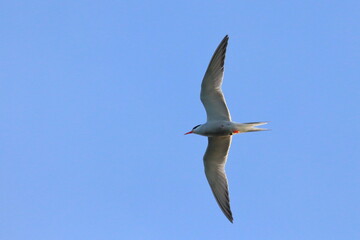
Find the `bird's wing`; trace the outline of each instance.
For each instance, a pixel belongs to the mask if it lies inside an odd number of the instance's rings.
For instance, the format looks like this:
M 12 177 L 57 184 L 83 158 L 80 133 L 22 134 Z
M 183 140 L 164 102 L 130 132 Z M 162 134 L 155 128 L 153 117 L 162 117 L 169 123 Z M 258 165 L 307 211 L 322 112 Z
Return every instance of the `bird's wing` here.
M 218 120 L 222 120 L 231 121 L 231 117 L 228 109 L 226 103 L 221 87 L 223 81 L 224 71 L 224 65 L 226 49 L 228 42 L 229 37 L 226 35 L 217 48 L 210 62 L 202 82 L 200 98 L 206 110 L 207 116 L 207 121 Z
M 232 213 L 230 207 L 230 203 L 228 189 L 228 184 L 226 175 L 225 170 L 225 166 L 227 159 L 228 153 L 231 143 L 231 136 L 227 136 L 225 137 L 208 137 L 208 146 L 204 156 L 204 160 L 205 172 L 207 179 L 212 190 L 214 196 L 218 204 L 223 212 L 230 222 L 234 222 L 233 221 Z

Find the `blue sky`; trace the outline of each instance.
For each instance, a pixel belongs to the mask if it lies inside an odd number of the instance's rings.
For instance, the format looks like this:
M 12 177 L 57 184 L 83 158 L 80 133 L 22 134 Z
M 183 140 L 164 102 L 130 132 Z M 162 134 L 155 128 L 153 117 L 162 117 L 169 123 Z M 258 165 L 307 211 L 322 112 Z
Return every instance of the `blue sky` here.
M 300 239 L 360 239 L 360 150 L 359 145 L 360 95 L 360 1 L 182 1 L 154 1 L 2 1 L 0 11 L 0 80 L 0 132 L 0 238 L 10 240 L 35 239 L 39 240 L 82 239 Z M 207 143 L 205 137 L 183 134 L 207 119 L 199 98 L 201 80 L 215 48 L 227 33 L 230 37 L 225 68 L 224 92 L 233 118 L 236 122 L 269 121 L 272 131 L 242 134 L 234 137 L 227 166 L 234 223 L 230 224 L 217 206 L 204 175 L 202 159 Z

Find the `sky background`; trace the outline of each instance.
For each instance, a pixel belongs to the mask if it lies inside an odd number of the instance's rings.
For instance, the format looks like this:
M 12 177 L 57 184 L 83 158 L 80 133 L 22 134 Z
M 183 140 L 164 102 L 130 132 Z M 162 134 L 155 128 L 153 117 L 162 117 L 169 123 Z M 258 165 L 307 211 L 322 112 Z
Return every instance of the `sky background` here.
M 316 1 L 197 1 L 36 1 L 29 1 L 1 1 L 0 8 L 0 238 L 5 240 L 152 239 L 307 239 L 350 239 L 360 239 L 360 108 L 360 1 Z M 230 37 L 226 60 L 223 88 L 234 122 L 271 121 L 268 126 L 272 131 L 242 134 L 234 136 L 227 166 L 234 225 L 228 222 L 217 205 L 205 178 L 202 159 L 207 143 L 205 137 L 183 134 L 207 119 L 199 97 L 201 80 L 214 50 L 227 33 Z

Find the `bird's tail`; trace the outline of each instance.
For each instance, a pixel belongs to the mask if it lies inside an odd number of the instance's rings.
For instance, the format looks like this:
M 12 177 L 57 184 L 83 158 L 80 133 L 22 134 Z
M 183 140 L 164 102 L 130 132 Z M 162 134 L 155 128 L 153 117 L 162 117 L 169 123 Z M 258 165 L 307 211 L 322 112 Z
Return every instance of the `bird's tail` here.
M 243 123 L 243 124 L 242 128 L 243 127 L 245 131 L 243 132 L 247 132 L 262 131 L 268 130 L 270 129 L 262 128 L 257 128 L 257 126 L 260 126 L 268 123 L 267 121 L 265 122 L 257 122 Z

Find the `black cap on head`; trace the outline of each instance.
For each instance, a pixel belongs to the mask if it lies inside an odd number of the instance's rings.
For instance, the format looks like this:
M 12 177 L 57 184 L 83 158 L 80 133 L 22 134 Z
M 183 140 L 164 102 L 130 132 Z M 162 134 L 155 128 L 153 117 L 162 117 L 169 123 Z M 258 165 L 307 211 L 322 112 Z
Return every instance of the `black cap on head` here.
M 200 126 L 200 124 L 198 125 L 197 125 L 191 130 L 193 130 Z

